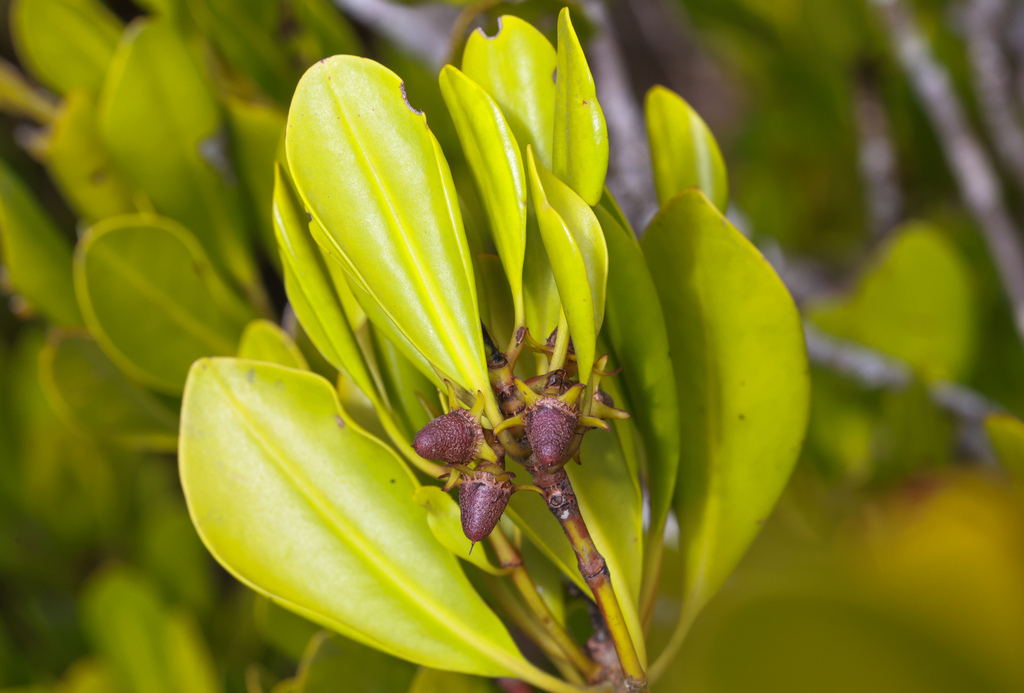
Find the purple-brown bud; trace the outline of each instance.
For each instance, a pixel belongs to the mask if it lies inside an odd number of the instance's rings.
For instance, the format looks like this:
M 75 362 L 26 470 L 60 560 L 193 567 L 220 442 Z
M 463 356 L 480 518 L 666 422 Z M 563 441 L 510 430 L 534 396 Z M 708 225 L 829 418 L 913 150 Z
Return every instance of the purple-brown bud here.
M 554 466 L 562 463 L 568 451 L 580 417 L 579 410 L 555 397 L 544 397 L 522 414 L 528 440 L 535 458 L 544 467 Z
M 465 409 L 455 409 L 450 412 L 433 420 L 423 427 L 414 437 L 413 446 L 418 455 L 426 459 L 441 461 L 450 464 L 465 464 L 476 459 L 483 436 L 482 428 L 477 420 Z
M 476 476 L 464 478 L 459 488 L 459 501 L 462 526 L 465 536 L 473 542 L 481 541 L 490 534 L 500 519 L 510 499 L 514 486 L 510 481 L 497 481 L 494 475 L 487 473 L 481 473 Z

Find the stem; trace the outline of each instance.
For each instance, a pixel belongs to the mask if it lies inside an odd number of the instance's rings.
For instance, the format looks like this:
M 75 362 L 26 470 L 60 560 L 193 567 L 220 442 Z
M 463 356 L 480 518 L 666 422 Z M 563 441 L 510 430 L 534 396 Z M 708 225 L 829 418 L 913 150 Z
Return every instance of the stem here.
M 524 465 L 533 477 L 534 484 L 543 491 L 549 508 L 560 523 L 577 557 L 580 572 L 591 591 L 605 621 L 625 676 L 627 691 L 644 691 L 647 686 L 647 677 L 635 649 L 612 585 L 610 574 L 604 559 L 595 545 L 583 519 L 569 478 L 563 467 L 552 470 L 540 466 L 532 456 Z
M 593 683 L 600 674 L 601 667 L 588 657 L 584 651 L 572 639 L 566 630 L 559 624 L 538 592 L 536 586 L 525 567 L 519 554 L 501 531 L 497 529 L 490 536 L 491 543 L 502 567 L 512 569 L 510 576 L 513 582 L 519 590 L 527 604 L 558 646 L 573 665 L 583 673 L 588 682 Z
M 556 336 L 556 340 L 548 370 L 557 370 L 563 368 L 568 353 L 569 333 L 567 319 L 563 310 L 561 311 Z

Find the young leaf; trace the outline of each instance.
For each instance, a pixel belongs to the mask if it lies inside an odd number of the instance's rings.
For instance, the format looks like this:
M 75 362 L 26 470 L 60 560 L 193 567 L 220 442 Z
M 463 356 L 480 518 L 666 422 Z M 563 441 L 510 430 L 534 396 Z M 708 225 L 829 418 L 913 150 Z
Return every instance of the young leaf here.
M 4 161 L 0 160 L 0 248 L 10 284 L 35 308 L 57 325 L 81 325 L 82 319 L 75 297 L 71 274 L 72 252 L 70 244 L 58 230 L 25 186 L 13 173 Z
M 483 571 L 496 575 L 506 575 L 509 571 L 492 564 L 483 546 L 473 548 L 471 541 L 466 537 L 461 523 L 460 506 L 449 494 L 435 486 L 424 486 L 417 489 L 413 496 L 413 501 L 427 510 L 427 520 L 434 537 L 454 555 L 475 565 Z
M 569 186 L 589 205 L 596 205 L 601 198 L 608 166 L 609 150 L 607 128 L 602 109 L 597 99 L 594 81 L 572 24 L 568 7 L 563 7 L 559 14 L 557 37 L 557 61 L 552 172 Z
M 119 19 L 99 0 L 16 0 L 11 5 L 10 13 L 12 38 L 22 65 L 42 84 L 62 94 L 79 86 L 94 94 L 101 85 L 120 38 L 123 27 Z
M 595 358 L 596 336 L 603 322 L 608 269 L 608 255 L 604 235 L 592 209 L 565 184 L 536 162 L 529 148 L 527 158 L 534 205 L 543 242 L 550 260 L 560 299 L 567 319 L 583 381 L 589 376 Z
M 242 334 L 237 353 L 237 358 L 262 361 L 302 370 L 309 370 L 308 363 L 290 336 L 276 324 L 266 320 L 258 319 L 248 324 Z
M 515 309 L 515 325 L 522 325 L 524 317 L 522 279 L 526 240 L 526 181 L 520 150 L 512 132 L 495 101 L 478 85 L 457 69 L 449 65 L 444 67 L 440 76 L 441 91 L 452 118 L 488 218 L 493 239 L 510 285 Z
M 517 676 L 538 683 L 550 679 L 524 660 L 501 623 L 472 588 L 455 559 L 429 532 L 425 511 L 411 500 L 416 484 L 393 451 L 362 431 L 338 406 L 336 390 L 320 376 L 267 364 L 229 359 L 200 360 L 193 368 L 184 397 L 180 459 L 182 482 L 192 518 L 205 544 L 221 564 L 246 584 L 306 618 L 370 646 L 423 665 L 488 676 Z
M 462 62 L 462 71 L 491 96 L 500 107 L 522 152 L 529 145 L 534 148 L 535 154 L 545 167 L 552 166 L 552 141 L 554 126 L 555 93 L 554 74 L 558 65 L 556 51 L 540 31 L 524 20 L 512 15 L 504 15 L 498 19 L 498 34 L 490 38 L 479 29 L 471 34 L 465 46 Z
M 172 394 L 181 393 L 190 364 L 204 355 L 234 355 L 243 327 L 253 317 L 248 307 L 217 277 L 193 235 L 172 220 L 143 215 L 128 215 L 109 219 L 91 228 L 78 245 L 75 256 L 75 287 L 87 325 L 108 356 L 130 376 L 156 390 Z
M 76 429 L 94 435 L 100 439 L 130 448 L 170 452 L 177 448 L 178 417 L 150 393 L 129 380 L 86 333 L 56 331 L 51 333 L 47 345 L 40 354 L 40 379 L 48 401 L 64 422 Z
M 720 212 L 724 213 L 728 202 L 728 183 L 726 170 L 718 145 L 708 127 L 696 112 L 679 96 L 665 87 L 655 86 L 649 90 L 645 99 L 645 111 L 655 183 L 659 202 L 663 207 L 678 193 L 688 187 L 699 187 Z
M 664 311 L 679 397 L 682 450 L 676 505 L 682 531 L 680 547 L 686 561 L 683 623 L 689 622 L 728 577 L 772 509 L 788 479 L 800 449 L 808 418 L 809 376 L 800 317 L 787 290 L 763 257 L 715 208 L 699 190 L 688 189 L 671 200 L 648 227 L 641 244 Z
M 240 196 L 228 156 L 224 125 L 212 89 L 190 54 L 187 45 L 169 19 L 135 20 L 126 30 L 104 83 L 98 110 L 98 132 L 118 169 L 151 200 L 157 211 L 182 223 L 198 238 L 214 266 L 252 292 L 259 279 L 244 228 Z
M 426 360 L 470 391 L 490 392 L 483 351 L 475 281 L 457 199 L 448 166 L 422 114 L 414 111 L 404 99 L 402 82 L 396 74 L 371 60 L 337 55 L 311 66 L 300 82 L 290 107 L 286 139 L 287 157 L 297 190 L 355 285 L 361 289 Z

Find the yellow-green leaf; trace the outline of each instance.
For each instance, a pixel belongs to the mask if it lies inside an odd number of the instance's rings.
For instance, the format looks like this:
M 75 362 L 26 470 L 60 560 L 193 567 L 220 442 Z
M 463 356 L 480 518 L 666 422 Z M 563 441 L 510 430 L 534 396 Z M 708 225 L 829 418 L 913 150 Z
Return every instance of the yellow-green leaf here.
M 420 354 L 446 375 L 470 390 L 489 392 L 472 265 L 450 170 L 424 116 L 405 102 L 401 79 L 386 68 L 370 60 L 348 56 L 335 56 L 311 66 L 300 82 L 290 108 L 286 141 L 288 162 L 299 194 L 350 276 Z
M 698 189 L 688 189 L 671 200 L 652 221 L 641 242 L 664 312 L 679 395 L 681 452 L 676 508 L 682 530 L 680 546 L 685 558 L 684 621 L 690 620 L 727 578 L 773 508 L 798 457 L 808 418 L 809 377 L 800 316 L 787 290 L 765 259 L 716 209 Z
M 581 46 L 571 22 L 569 7 L 563 7 L 559 14 L 557 36 L 557 70 L 555 84 L 555 104 L 552 172 L 590 205 L 596 205 L 601 198 L 608 166 L 609 152 L 607 128 L 602 109 L 597 99 L 594 81 Z
M 435 486 L 424 486 L 417 489 L 413 496 L 413 501 L 427 510 L 427 520 L 431 531 L 436 539 L 454 555 L 475 565 L 486 572 L 496 575 L 506 575 L 509 571 L 492 564 L 488 557 L 484 546 L 474 547 L 472 542 L 466 537 L 461 524 L 460 506 L 448 493 Z
M 347 690 L 371 693 L 399 693 L 407 688 L 415 674 L 416 668 L 409 663 L 328 632 L 322 630 L 309 641 L 299 664 L 299 669 L 286 693 L 338 693 L 340 684 Z M 279 693 L 276 687 L 272 693 Z
M 385 335 L 371 328 L 370 337 L 380 379 L 395 417 L 402 426 L 406 438 L 411 439 L 414 434 L 433 418 L 425 409 L 417 396 L 421 396 L 437 405 L 436 387 Z
M 258 319 L 248 324 L 242 334 L 239 344 L 237 356 L 242 359 L 246 359 L 262 361 L 302 370 L 309 370 L 309 366 L 305 358 L 291 337 L 279 325 L 263 319 Z
M 55 116 L 56 103 L 51 94 L 29 82 L 23 74 L 14 66 L 5 60 L 0 59 L 0 111 L 19 117 L 29 118 L 40 124 L 49 124 Z
M 196 239 L 173 220 L 145 215 L 128 215 L 109 219 L 91 228 L 79 243 L 75 255 L 75 288 L 88 327 L 108 356 L 130 376 L 156 390 L 172 394 L 181 393 L 191 363 L 202 356 L 234 354 L 244 325 L 253 317 L 249 309 L 214 272 Z
M 538 684 L 551 679 L 524 660 L 502 624 L 471 587 L 454 556 L 435 540 L 428 527 L 425 510 L 412 502 L 416 483 L 394 452 L 359 428 L 339 407 L 334 387 L 320 376 L 269 364 L 231 359 L 203 359 L 193 367 L 184 396 L 179 464 L 189 510 L 205 544 L 221 564 L 246 584 L 306 618 L 367 645 L 422 665 L 488 676 L 518 676 Z
M 408 693 L 498 693 L 498 688 L 490 681 L 484 678 L 431 669 L 421 668 L 417 673 L 411 685 L 408 689 Z
M 532 195 L 541 235 L 552 269 L 571 334 L 582 382 L 588 378 L 595 358 L 596 338 L 603 322 L 608 271 L 608 252 L 603 232 L 592 209 L 569 187 L 536 162 L 531 149 L 527 155 Z
M 728 202 L 728 181 L 724 162 L 717 143 L 708 127 L 693 108 L 681 97 L 665 87 L 655 86 L 649 90 L 645 99 L 645 111 L 654 177 L 659 203 L 663 206 L 678 193 L 688 187 L 699 187 L 720 212 L 724 212 Z
M 993 414 L 985 419 L 985 428 L 998 461 L 1017 482 L 1024 482 L 1024 422 L 1008 414 Z
M 967 264 L 955 246 L 935 227 L 923 222 L 912 222 L 896 230 L 850 296 L 812 306 L 808 311 L 810 319 L 821 328 L 840 337 L 864 344 L 906 361 L 925 380 L 954 380 L 967 374 L 973 362 L 976 341 L 973 282 Z
M 486 91 L 453 66 L 449 65 L 442 70 L 440 77 L 441 91 L 453 121 L 487 215 L 492 236 L 511 288 L 517 325 L 523 324 L 524 314 L 522 280 L 526 241 L 526 204 L 527 186 L 519 146 L 499 107 Z
M 119 19 L 99 0 L 16 0 L 12 3 L 10 16 L 12 37 L 21 63 L 42 84 L 60 93 L 79 87 L 95 92 L 101 85 L 114 53 L 123 28 Z
M 489 94 L 501 108 L 515 138 L 522 150 L 531 145 L 540 161 L 549 168 L 552 164 L 552 141 L 554 125 L 555 91 L 554 76 L 558 63 L 555 49 L 543 34 L 530 24 L 517 16 L 505 15 L 498 19 L 498 33 L 492 38 L 479 29 L 471 34 L 465 46 L 462 62 L 462 71 Z
M 81 325 L 82 319 L 75 297 L 71 274 L 72 252 L 70 243 L 59 231 L 25 186 L 8 167 L 6 163 L 0 160 L 0 248 L 10 284 L 37 310 L 57 325 Z

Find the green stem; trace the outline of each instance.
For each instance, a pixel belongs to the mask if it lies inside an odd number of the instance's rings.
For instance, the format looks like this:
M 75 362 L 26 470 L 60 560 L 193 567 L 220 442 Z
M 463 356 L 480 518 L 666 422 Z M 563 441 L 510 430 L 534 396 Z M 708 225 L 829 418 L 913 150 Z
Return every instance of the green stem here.
M 568 352 L 569 338 L 570 338 L 567 319 L 563 310 L 560 315 L 556 336 L 556 340 L 550 363 L 549 370 L 555 370 L 563 368 Z

